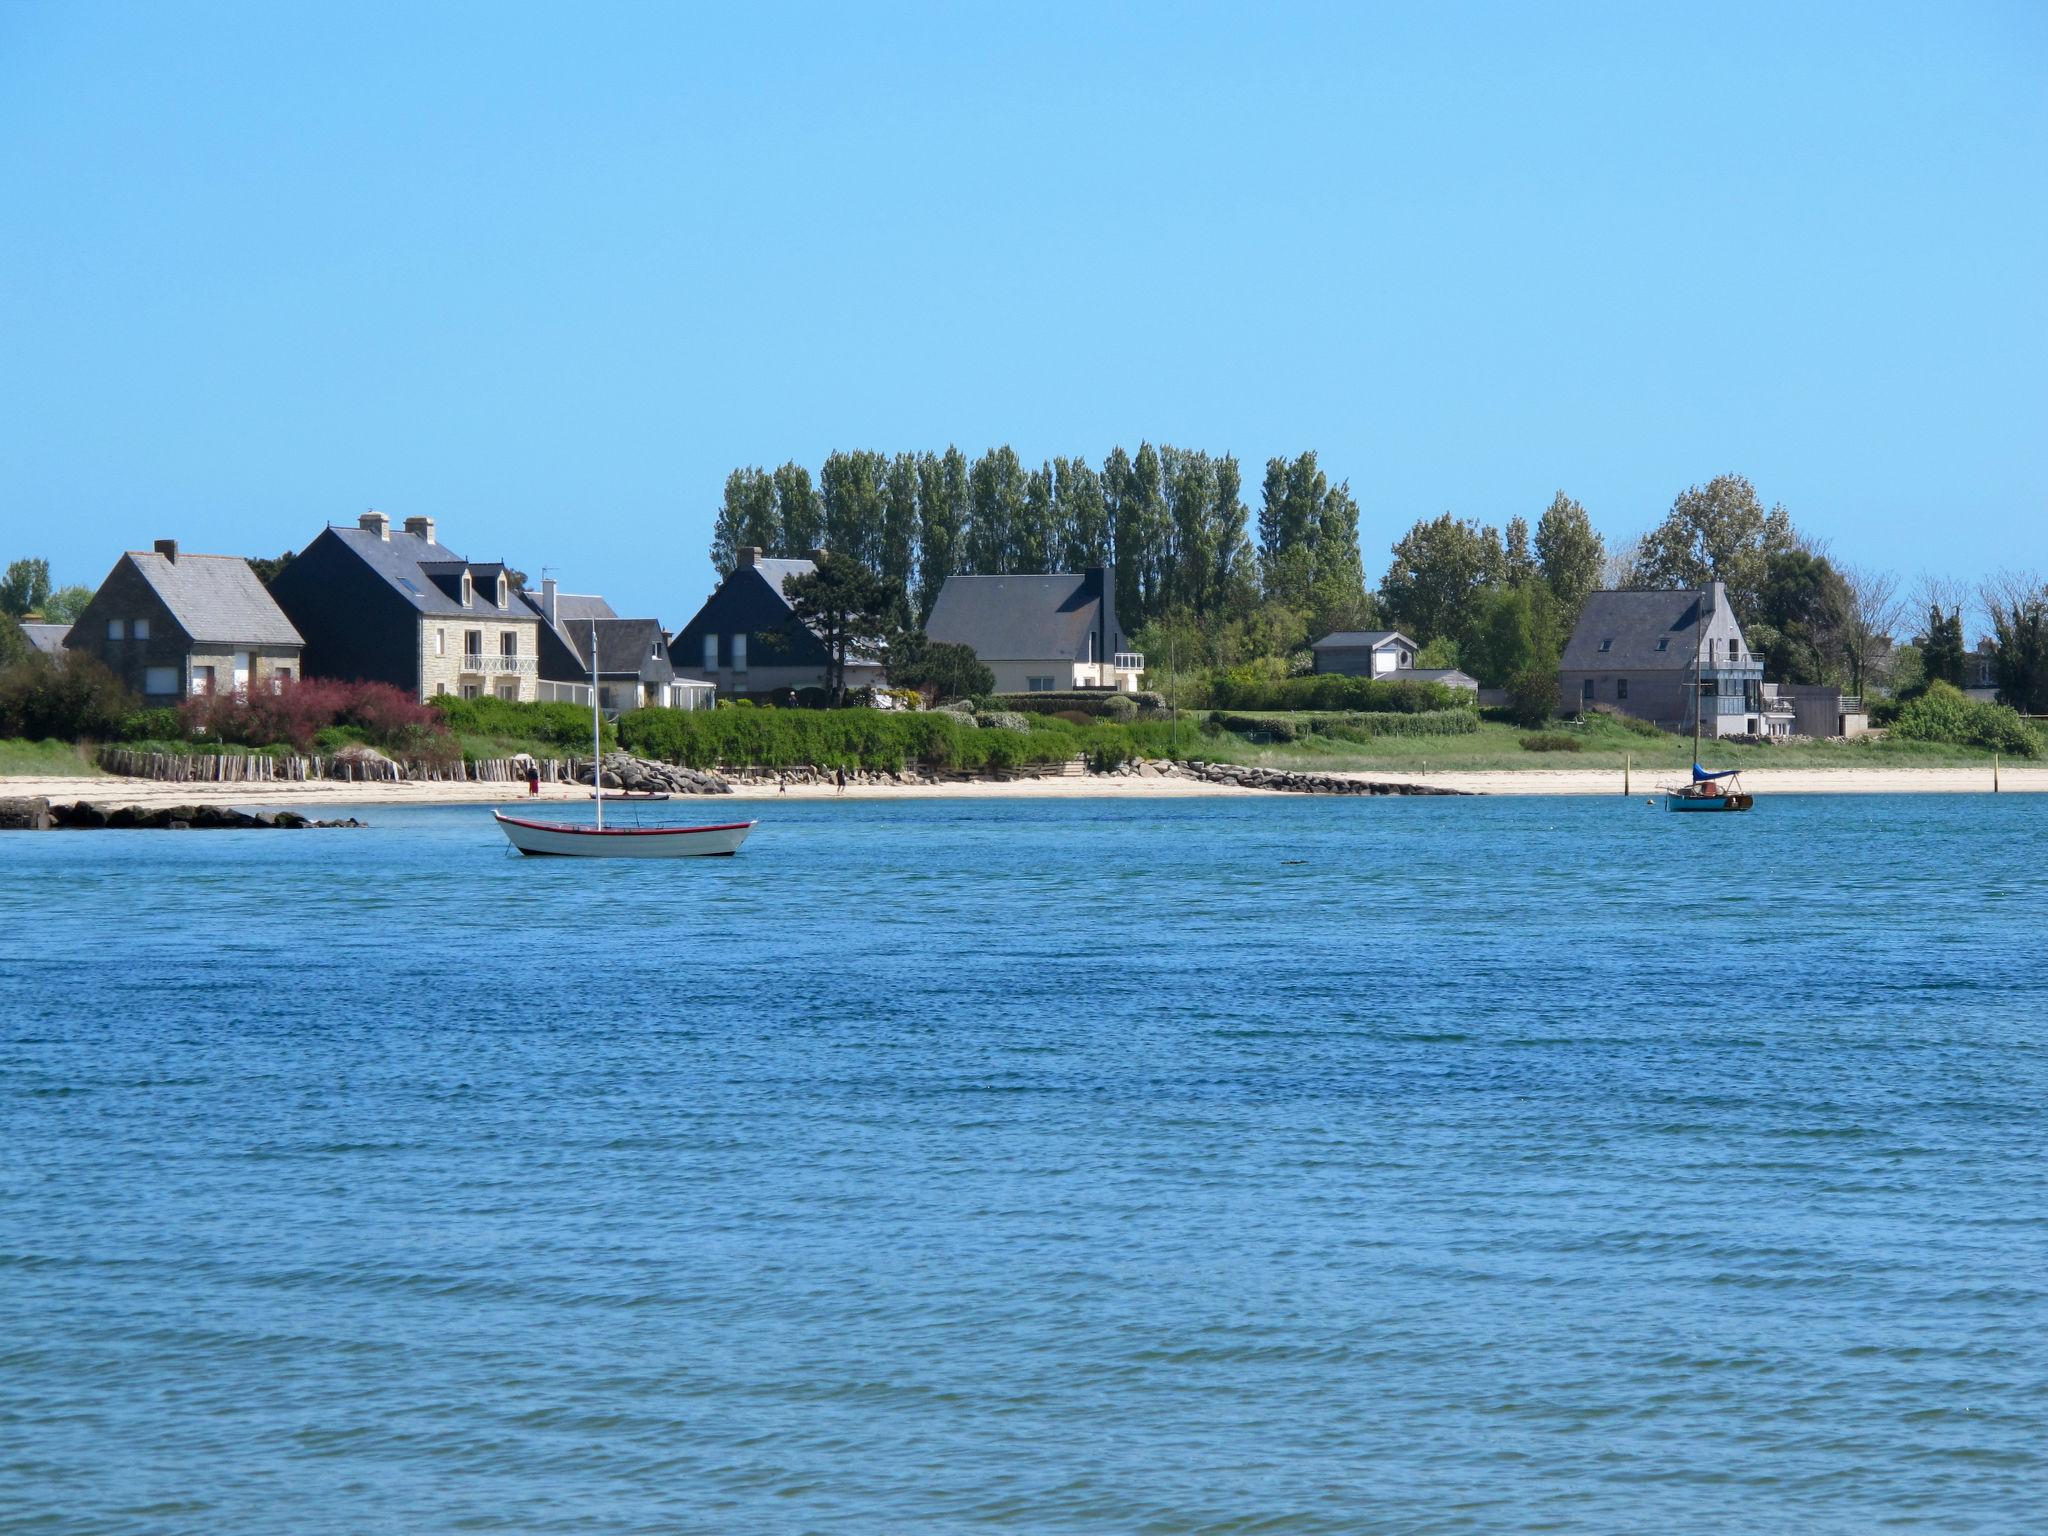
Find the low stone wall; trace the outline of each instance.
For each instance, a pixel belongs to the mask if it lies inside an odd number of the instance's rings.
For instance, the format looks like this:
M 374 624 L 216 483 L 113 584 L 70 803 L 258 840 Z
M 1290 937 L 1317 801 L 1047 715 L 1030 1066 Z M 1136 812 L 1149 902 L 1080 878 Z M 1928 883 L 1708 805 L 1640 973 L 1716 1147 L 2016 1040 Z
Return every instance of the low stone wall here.
M 1112 777 L 1177 777 L 1275 792 L 1336 795 L 1463 796 L 1472 792 L 1403 782 L 1364 780 L 1326 774 L 1307 773 L 1195 760 L 1136 760 L 1106 772 Z

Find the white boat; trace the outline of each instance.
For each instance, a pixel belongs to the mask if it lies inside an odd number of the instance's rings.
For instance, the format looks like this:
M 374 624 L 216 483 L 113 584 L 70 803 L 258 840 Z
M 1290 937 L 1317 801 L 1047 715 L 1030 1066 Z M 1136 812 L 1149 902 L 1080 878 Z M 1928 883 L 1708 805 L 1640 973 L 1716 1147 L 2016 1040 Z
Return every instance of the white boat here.
M 730 856 L 736 854 L 757 821 L 689 827 L 610 828 L 528 820 L 493 811 L 494 817 L 512 845 L 524 854 L 627 858 L 669 858 L 699 856 Z
M 699 826 L 606 828 L 604 824 L 605 795 L 602 783 L 602 720 L 598 682 L 596 625 L 594 616 L 591 623 L 594 825 L 537 821 L 493 811 L 494 818 L 512 846 L 523 854 L 607 858 L 669 858 L 735 855 L 757 822 L 751 821 Z

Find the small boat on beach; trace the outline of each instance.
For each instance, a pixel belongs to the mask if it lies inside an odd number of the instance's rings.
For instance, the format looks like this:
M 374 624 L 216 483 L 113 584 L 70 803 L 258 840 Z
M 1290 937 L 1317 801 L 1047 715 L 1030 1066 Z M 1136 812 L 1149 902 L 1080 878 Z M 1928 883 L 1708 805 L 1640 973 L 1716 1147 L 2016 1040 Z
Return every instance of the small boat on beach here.
M 751 821 L 695 826 L 640 826 L 607 828 L 604 824 L 605 793 L 602 766 L 602 718 L 598 685 L 596 622 L 591 620 L 593 757 L 592 772 L 595 819 L 593 825 L 538 821 L 492 811 L 497 824 L 512 846 L 523 855 L 611 858 L 668 858 L 735 855 L 757 822 Z M 636 800 L 667 800 L 665 792 L 646 792 L 611 796 Z

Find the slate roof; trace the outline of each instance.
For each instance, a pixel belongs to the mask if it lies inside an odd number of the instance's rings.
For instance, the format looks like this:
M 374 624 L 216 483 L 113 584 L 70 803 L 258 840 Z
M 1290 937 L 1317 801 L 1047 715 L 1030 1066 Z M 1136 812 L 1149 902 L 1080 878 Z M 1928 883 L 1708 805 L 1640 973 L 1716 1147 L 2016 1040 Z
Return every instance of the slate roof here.
M 1420 649 L 1411 638 L 1398 631 L 1371 631 L 1367 632 L 1334 632 L 1313 643 L 1311 650 L 1319 650 L 1327 648 L 1339 649 L 1376 648 L 1391 640 L 1399 640 L 1414 648 Z
M 1433 683 L 1476 690 L 1479 685 L 1476 678 L 1459 669 L 1419 669 L 1407 668 L 1377 675 L 1377 681 L 1412 681 Z
M 569 620 L 607 619 L 619 617 L 608 602 L 598 595 L 558 593 L 556 607 L 558 622 L 565 622 Z M 529 602 L 537 602 L 530 593 Z
M 1695 590 L 1597 591 L 1589 595 L 1561 659 L 1561 671 L 1584 671 L 1679 669 L 1691 667 L 1698 642 L 1699 592 Z M 1718 606 L 1725 606 L 1725 595 L 1717 594 Z M 1658 650 L 1658 640 L 1666 641 L 1665 649 Z M 1610 642 L 1603 652 L 1602 641 Z
M 415 534 L 394 531 L 387 540 L 359 527 L 333 526 L 328 530 L 420 613 L 454 617 L 474 613 L 437 585 L 428 566 L 452 567 L 459 572 L 465 563 L 453 550 Z
M 58 655 L 63 649 L 65 640 L 71 629 L 70 624 L 36 622 L 20 622 L 18 626 L 25 637 L 35 649 L 49 655 Z
M 1096 624 L 1103 594 L 1100 570 L 1081 573 L 1018 575 L 953 575 L 946 579 L 924 628 L 928 637 L 936 642 L 968 645 L 981 660 L 1079 659 L 1086 655 L 1087 637 Z M 1110 645 L 1120 644 L 1119 637 L 1111 635 Z
M 301 646 L 304 641 L 242 557 L 179 553 L 175 561 L 160 552 L 130 552 L 125 556 L 155 592 L 190 639 L 198 643 L 245 644 Z
M 762 558 L 755 563 L 752 569 L 760 573 L 774 593 L 787 605 L 788 601 L 784 588 L 785 581 L 792 577 L 813 574 L 816 569 L 814 561 L 806 558 Z

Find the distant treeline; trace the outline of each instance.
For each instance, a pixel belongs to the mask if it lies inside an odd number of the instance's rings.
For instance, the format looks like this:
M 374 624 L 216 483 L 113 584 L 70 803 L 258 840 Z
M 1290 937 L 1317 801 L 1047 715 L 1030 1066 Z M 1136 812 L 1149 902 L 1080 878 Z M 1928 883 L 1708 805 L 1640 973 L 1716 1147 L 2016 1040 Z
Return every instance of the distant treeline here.
M 801 557 L 820 547 L 855 558 L 911 595 L 920 614 L 927 613 L 948 575 L 1080 570 L 1101 563 L 1115 566 L 1118 615 L 1127 631 L 1172 610 L 1206 621 L 1242 620 L 1263 603 L 1281 603 L 1327 628 L 1359 622 L 1369 611 L 1358 544 L 1358 509 L 1346 484 L 1330 485 L 1311 452 L 1267 461 L 1255 524 L 1244 500 L 1240 465 L 1234 457 L 1142 443 L 1134 455 L 1116 447 L 1096 469 L 1084 458 L 1056 458 L 1028 468 L 1008 445 L 990 450 L 971 462 L 956 447 L 937 453 L 834 452 L 816 478 L 802 464 L 734 469 L 727 481 L 709 553 L 722 576 L 734 567 L 737 550 L 752 546 L 774 555 Z

